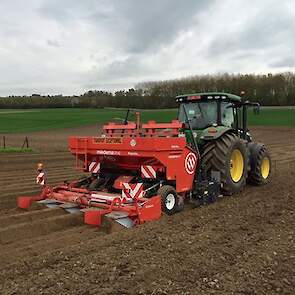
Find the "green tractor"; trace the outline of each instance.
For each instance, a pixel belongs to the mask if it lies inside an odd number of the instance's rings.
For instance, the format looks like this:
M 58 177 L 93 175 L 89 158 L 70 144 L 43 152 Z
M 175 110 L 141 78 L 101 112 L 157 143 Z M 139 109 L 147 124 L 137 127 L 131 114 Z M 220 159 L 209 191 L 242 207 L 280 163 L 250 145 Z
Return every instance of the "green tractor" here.
M 185 95 L 177 96 L 176 100 L 180 105 L 178 115 L 178 120 L 184 123 L 185 128 L 182 130 L 188 141 L 198 153 L 201 159 L 202 172 L 209 178 L 217 173 L 223 194 L 227 195 L 231 195 L 241 191 L 245 186 L 247 182 L 256 185 L 262 185 L 269 182 L 271 173 L 271 160 L 270 155 L 265 145 L 260 143 L 254 143 L 247 127 L 247 108 L 253 106 L 255 112 L 259 113 L 259 104 L 250 102 L 244 98 L 244 93 L 239 96 L 226 93 L 196 93 Z

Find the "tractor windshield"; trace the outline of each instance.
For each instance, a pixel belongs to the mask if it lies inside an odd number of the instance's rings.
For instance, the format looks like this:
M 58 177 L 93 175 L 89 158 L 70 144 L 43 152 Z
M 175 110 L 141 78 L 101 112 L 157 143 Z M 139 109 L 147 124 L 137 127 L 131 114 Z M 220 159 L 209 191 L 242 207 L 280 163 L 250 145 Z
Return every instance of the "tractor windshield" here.
M 178 117 L 179 121 L 186 122 L 187 120 L 184 110 L 184 107 L 187 115 L 193 129 L 204 129 L 214 124 L 222 125 L 227 127 L 234 128 L 234 117 L 233 108 L 231 107 L 231 103 L 227 102 L 221 102 L 220 105 L 221 120 L 220 124 L 218 124 L 218 112 L 217 110 L 218 106 L 216 101 L 202 101 L 198 102 L 183 103 L 180 106 Z
M 203 129 L 217 123 L 217 105 L 216 101 L 202 101 L 197 103 L 195 102 L 181 104 L 180 107 L 178 117 L 179 121 L 184 122 L 188 121 L 187 120 L 184 109 L 185 108 L 187 116 L 191 123 L 192 128 L 195 129 Z

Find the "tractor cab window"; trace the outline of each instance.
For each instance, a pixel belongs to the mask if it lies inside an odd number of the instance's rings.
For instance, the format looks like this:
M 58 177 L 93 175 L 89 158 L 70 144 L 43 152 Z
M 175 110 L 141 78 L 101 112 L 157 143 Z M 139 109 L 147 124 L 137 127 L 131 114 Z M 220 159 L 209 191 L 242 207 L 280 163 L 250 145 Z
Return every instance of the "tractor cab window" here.
M 221 104 L 221 124 L 227 127 L 229 127 L 233 128 L 234 126 L 234 114 L 232 106 L 231 108 L 231 103 L 223 102 Z
M 203 129 L 213 125 L 217 123 L 217 105 L 216 101 L 201 101 L 196 103 L 197 102 L 185 103 L 181 104 L 178 116 L 179 121 L 184 122 L 188 121 L 187 120 L 184 110 L 184 108 L 185 108 L 187 116 L 191 123 L 192 128 L 195 129 Z

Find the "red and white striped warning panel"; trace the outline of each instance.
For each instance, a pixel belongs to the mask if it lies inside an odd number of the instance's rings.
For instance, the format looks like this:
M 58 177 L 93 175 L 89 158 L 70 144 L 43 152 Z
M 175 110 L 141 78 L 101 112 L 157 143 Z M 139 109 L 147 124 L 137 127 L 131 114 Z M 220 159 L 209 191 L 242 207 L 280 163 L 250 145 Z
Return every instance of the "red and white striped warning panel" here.
M 185 168 L 187 173 L 189 174 L 193 174 L 195 170 L 197 162 L 197 158 L 195 154 L 194 153 L 190 153 L 186 156 L 185 161 Z
M 141 174 L 142 178 L 156 178 L 156 170 L 152 167 L 154 166 L 146 165 L 142 165 L 141 168 Z
M 133 183 L 135 184 L 127 183 L 123 183 L 122 196 L 123 200 L 124 198 L 129 199 L 138 199 L 143 197 L 143 183 Z
M 45 185 L 46 181 L 46 176 L 44 172 L 40 172 L 40 174 L 39 172 L 36 178 L 36 183 L 40 185 Z
M 89 165 L 89 172 L 94 173 L 99 173 L 100 169 L 100 163 L 98 162 L 91 162 Z

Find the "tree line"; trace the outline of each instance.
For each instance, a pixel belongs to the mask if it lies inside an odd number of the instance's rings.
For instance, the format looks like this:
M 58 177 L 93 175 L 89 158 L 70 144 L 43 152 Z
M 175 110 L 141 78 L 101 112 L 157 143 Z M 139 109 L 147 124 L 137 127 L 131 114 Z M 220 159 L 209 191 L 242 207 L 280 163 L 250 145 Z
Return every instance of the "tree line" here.
M 258 101 L 263 105 L 279 105 L 284 106 L 291 105 L 295 105 L 295 73 L 288 72 L 284 73 L 260 75 L 254 74 L 229 74 L 207 75 L 198 75 L 179 79 L 160 81 L 143 82 L 128 90 L 121 90 L 114 93 L 98 90 L 91 90 L 79 96 L 65 96 L 61 95 L 49 96 L 42 96 L 38 94 L 33 94 L 30 96 L 12 96 L 0 98 L 0 108 L 62 108 L 66 107 L 89 108 L 102 108 L 106 107 L 123 108 L 142 108 L 146 109 L 153 108 L 171 108 L 176 107 L 175 96 L 186 93 L 207 92 L 228 92 L 238 94 L 242 91 L 245 91 L 247 97 L 254 101 Z

